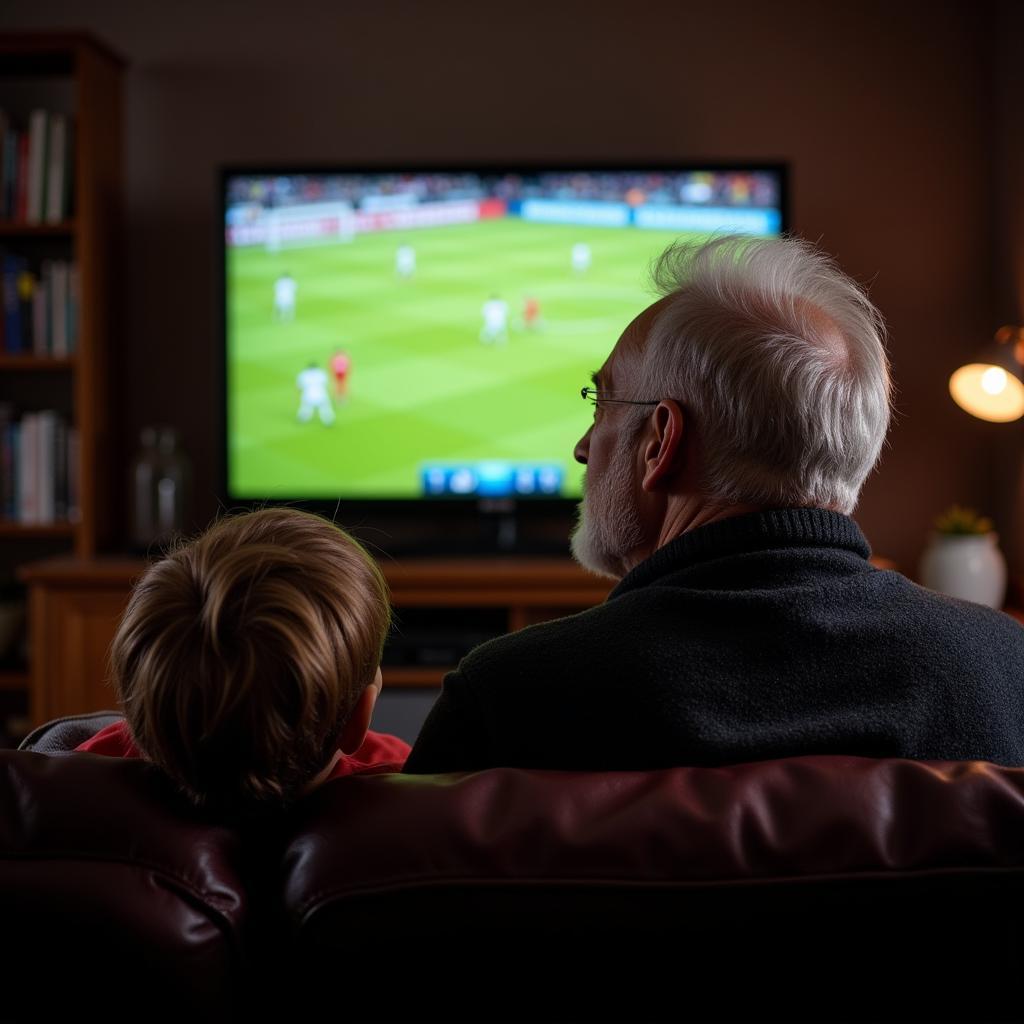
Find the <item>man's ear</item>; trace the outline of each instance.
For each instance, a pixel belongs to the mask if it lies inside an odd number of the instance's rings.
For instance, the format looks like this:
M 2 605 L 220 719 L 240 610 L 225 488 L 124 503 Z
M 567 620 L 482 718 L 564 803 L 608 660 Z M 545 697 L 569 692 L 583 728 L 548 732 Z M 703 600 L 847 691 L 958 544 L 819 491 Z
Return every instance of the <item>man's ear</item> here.
M 678 403 L 669 398 L 660 402 L 650 419 L 643 445 L 644 464 L 641 485 L 644 490 L 649 492 L 657 489 L 680 469 L 685 455 L 683 411 Z
M 365 688 L 358 699 L 339 737 L 339 749 L 345 754 L 354 754 L 364 741 L 371 722 L 375 704 L 382 687 L 382 678 L 379 666 L 373 680 Z

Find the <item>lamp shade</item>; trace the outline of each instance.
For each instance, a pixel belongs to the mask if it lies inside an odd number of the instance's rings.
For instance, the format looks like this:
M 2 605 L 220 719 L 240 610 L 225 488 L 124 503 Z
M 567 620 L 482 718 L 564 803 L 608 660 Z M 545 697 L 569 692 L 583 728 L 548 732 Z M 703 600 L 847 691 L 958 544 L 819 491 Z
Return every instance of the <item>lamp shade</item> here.
M 997 330 L 993 343 L 983 352 L 979 353 L 977 361 L 962 366 L 953 373 L 949 382 L 950 394 L 959 406 L 972 415 L 991 422 L 1011 422 L 1024 415 L 1024 328 L 1007 326 Z

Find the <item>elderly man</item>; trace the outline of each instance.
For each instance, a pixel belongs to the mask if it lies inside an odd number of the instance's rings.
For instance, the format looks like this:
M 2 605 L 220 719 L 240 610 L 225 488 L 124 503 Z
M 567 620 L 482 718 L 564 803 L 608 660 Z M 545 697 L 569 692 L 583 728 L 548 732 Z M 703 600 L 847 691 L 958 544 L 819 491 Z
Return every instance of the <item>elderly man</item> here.
M 1004 614 L 934 593 L 868 563 L 869 546 L 849 514 L 882 446 L 888 425 L 890 389 L 881 318 L 859 287 L 812 247 L 796 239 L 754 241 L 723 237 L 697 248 L 673 247 L 662 256 L 654 276 L 663 296 L 632 322 L 584 393 L 594 404 L 594 421 L 574 452 L 587 468 L 585 498 L 571 546 L 580 563 L 621 580 L 603 605 L 477 647 L 448 678 L 405 767 L 414 773 L 506 766 L 602 770 L 721 764 L 813 753 L 965 759 L 1024 765 L 1024 629 Z

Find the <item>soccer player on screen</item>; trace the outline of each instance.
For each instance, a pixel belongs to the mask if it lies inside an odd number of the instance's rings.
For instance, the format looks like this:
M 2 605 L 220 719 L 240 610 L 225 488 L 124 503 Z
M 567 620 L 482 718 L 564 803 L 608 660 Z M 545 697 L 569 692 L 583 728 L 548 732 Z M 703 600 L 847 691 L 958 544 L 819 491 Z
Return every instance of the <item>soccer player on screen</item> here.
M 310 422 L 314 412 L 318 413 L 321 422 L 325 425 L 332 425 L 335 419 L 334 411 L 328 391 L 328 374 L 314 362 L 297 376 L 297 386 L 300 393 L 300 404 L 297 416 L 299 422 Z
M 538 300 L 532 296 L 527 296 L 524 301 L 523 312 L 523 326 L 528 330 L 535 330 L 540 324 L 540 306 Z
M 281 321 L 290 321 L 294 319 L 297 284 L 292 276 L 287 271 L 276 279 L 274 286 L 274 310 L 275 318 Z
M 503 344 L 507 341 L 508 303 L 497 296 L 493 296 L 482 306 L 483 324 L 480 335 L 480 341 L 486 344 L 491 344 L 498 342 Z
M 343 402 L 348 399 L 348 377 L 351 367 L 351 359 L 347 352 L 341 349 L 336 349 L 330 361 L 330 368 L 334 378 L 335 388 L 335 397 Z
M 590 246 L 587 243 L 579 242 L 573 245 L 571 253 L 571 260 L 572 268 L 574 272 L 581 275 L 587 272 L 591 266 L 592 258 L 592 254 Z
M 415 249 L 406 242 L 398 247 L 395 258 L 395 269 L 396 273 L 400 278 L 409 279 L 415 274 L 416 266 L 416 256 Z

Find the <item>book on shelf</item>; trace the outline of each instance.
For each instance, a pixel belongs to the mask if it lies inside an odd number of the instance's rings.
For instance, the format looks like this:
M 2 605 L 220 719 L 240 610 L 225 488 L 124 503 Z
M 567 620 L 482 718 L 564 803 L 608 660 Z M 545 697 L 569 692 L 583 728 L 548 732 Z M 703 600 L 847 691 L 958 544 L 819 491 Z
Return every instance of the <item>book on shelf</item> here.
M 66 113 L 36 109 L 30 113 L 26 124 L 20 124 L 7 112 L 0 109 L 0 220 L 19 222 L 31 225 L 60 224 L 71 216 L 74 155 L 74 123 L 72 117 Z
M 52 477 L 53 499 L 53 515 L 56 522 L 66 521 L 68 517 L 68 442 L 68 427 L 60 417 L 55 418 L 53 444 L 53 470 Z
M 71 171 L 68 160 L 70 147 L 69 131 L 70 127 L 69 119 L 64 114 L 54 114 L 50 116 L 47 156 L 44 220 L 50 224 L 58 224 L 65 219 L 69 211 L 69 200 L 68 191 L 70 183 Z
M 21 319 L 21 300 L 19 292 L 19 282 L 27 269 L 27 264 L 24 258 L 8 253 L 3 256 L 2 265 L 2 281 L 4 336 L 4 351 L 11 354 L 18 354 L 25 350 L 23 329 Z
M 16 518 L 13 453 L 18 444 L 18 426 L 15 418 L 13 405 L 8 402 L 0 402 L 0 519 L 9 520 Z
M 35 524 L 37 505 L 37 447 L 38 433 L 35 413 L 27 413 L 22 418 L 20 425 L 18 450 L 14 453 L 16 509 L 16 521 L 22 524 Z
M 26 525 L 47 525 L 77 519 L 79 474 L 76 463 L 79 453 L 76 431 L 69 428 L 63 417 L 51 409 L 24 413 L 16 422 L 9 403 L 0 403 L 0 518 Z
M 81 307 L 81 278 L 78 263 L 72 262 L 68 268 L 67 321 L 67 355 L 73 355 L 77 352 Z
M 14 134 L 9 115 L 5 110 L 0 109 L 0 217 L 6 217 L 10 205 L 9 200 L 9 192 L 14 175 L 14 169 L 11 163 L 11 155 L 13 151 L 11 147 L 10 137 Z
M 51 336 L 51 306 L 49 261 L 43 261 L 39 277 L 35 284 L 32 302 L 32 351 L 35 356 L 45 357 L 48 353 L 48 340 Z
M 26 220 L 28 224 L 42 224 L 46 201 L 48 133 L 48 116 L 46 111 L 36 109 L 29 116 L 29 146 Z
M 17 220 L 21 193 L 20 188 L 23 178 L 20 172 L 22 156 L 22 136 L 9 124 L 0 140 L 4 150 L 0 154 L 0 163 L 3 173 L 0 195 L 0 219 L 9 220 Z
M 81 436 L 77 428 L 73 426 L 69 426 L 66 433 L 66 457 L 65 461 L 67 486 L 67 521 L 74 524 L 81 522 Z
M 37 430 L 35 471 L 37 492 L 37 502 L 34 521 L 39 524 L 53 524 L 56 520 L 56 495 L 55 490 L 58 417 L 52 410 L 44 410 L 36 413 Z
M 68 336 L 68 319 L 67 310 L 69 298 L 68 276 L 69 266 L 65 261 L 55 261 L 52 265 L 52 274 L 50 283 L 52 295 L 52 332 L 49 341 L 49 350 L 55 357 L 66 357 L 70 350 Z
M 37 356 L 63 358 L 76 351 L 79 316 L 79 281 L 77 268 L 65 260 L 45 259 L 35 265 L 17 254 L 5 253 L 0 261 L 2 280 L 3 315 L 0 330 L 0 351 L 10 354 L 31 353 Z
M 27 132 L 22 132 L 15 137 L 16 148 L 16 164 L 14 188 L 14 203 L 12 207 L 12 219 L 18 222 L 26 223 L 28 200 L 29 161 L 29 138 Z

